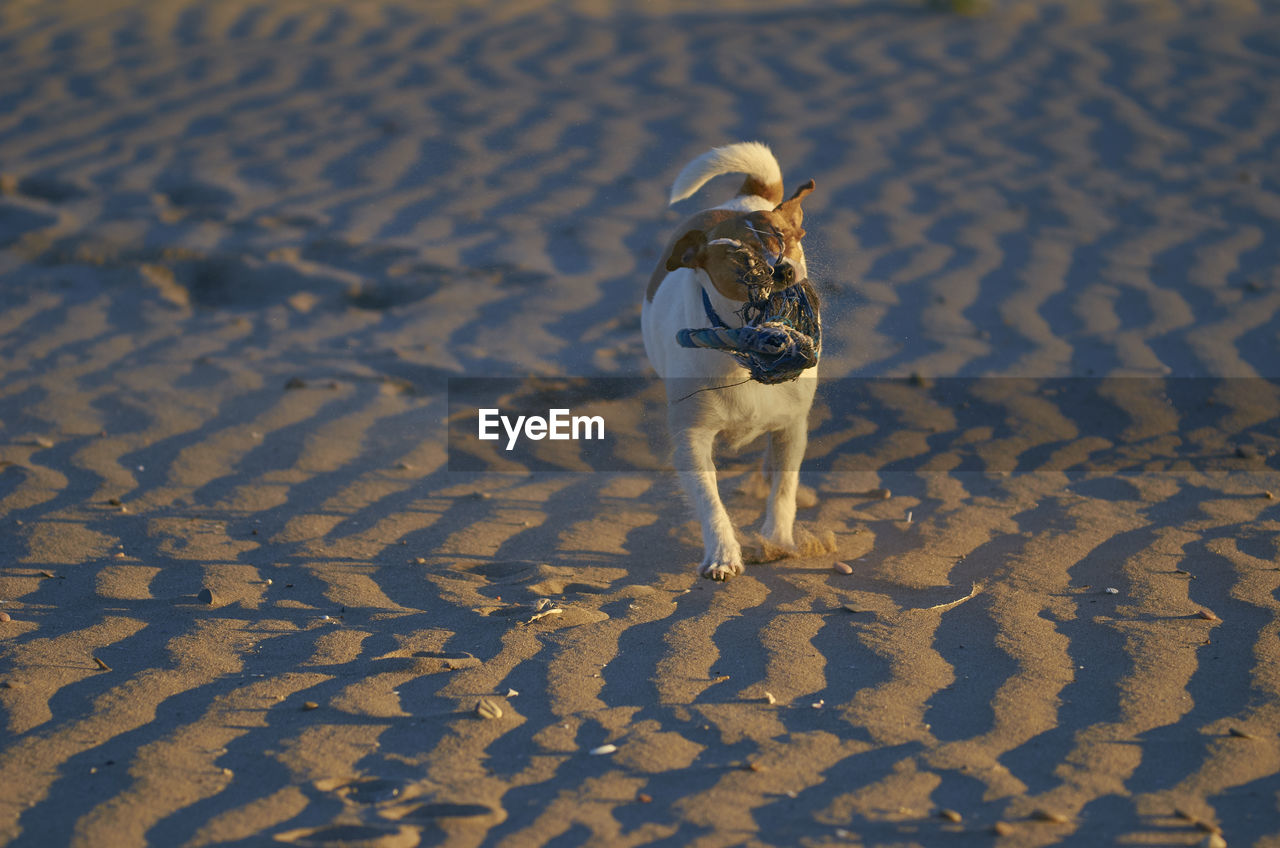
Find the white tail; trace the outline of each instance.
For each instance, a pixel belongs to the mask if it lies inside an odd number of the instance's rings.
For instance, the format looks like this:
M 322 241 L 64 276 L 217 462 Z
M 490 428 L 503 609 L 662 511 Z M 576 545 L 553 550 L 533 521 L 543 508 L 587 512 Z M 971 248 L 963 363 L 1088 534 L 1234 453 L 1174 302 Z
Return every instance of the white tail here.
M 759 185 L 758 191 L 748 191 L 745 184 L 742 193 L 760 193 L 775 186 L 779 198 L 782 190 L 782 175 L 775 157 L 767 146 L 759 142 L 741 142 L 725 146 L 714 148 L 687 164 L 677 177 L 673 185 L 669 202 L 673 204 L 691 196 L 709 180 L 723 174 L 745 174 Z

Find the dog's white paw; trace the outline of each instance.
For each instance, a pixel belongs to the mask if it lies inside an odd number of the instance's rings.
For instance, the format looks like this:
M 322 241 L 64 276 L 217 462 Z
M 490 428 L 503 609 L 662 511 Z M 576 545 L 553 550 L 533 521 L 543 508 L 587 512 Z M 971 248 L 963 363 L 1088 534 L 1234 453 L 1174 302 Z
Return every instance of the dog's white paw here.
M 707 579 L 718 581 L 725 581 L 733 577 L 741 575 L 744 571 L 744 564 L 740 561 L 720 561 L 716 559 L 712 559 L 703 563 L 700 568 L 700 575 Z

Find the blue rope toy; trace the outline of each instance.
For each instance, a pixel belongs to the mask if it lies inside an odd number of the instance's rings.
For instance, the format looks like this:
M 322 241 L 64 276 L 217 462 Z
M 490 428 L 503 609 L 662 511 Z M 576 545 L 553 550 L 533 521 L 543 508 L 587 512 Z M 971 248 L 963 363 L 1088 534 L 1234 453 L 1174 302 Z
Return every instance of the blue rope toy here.
M 821 324 L 817 309 L 817 296 L 807 279 L 762 297 L 758 296 L 761 287 L 749 286 L 750 298 L 739 313 L 744 318 L 744 327 L 729 328 L 714 309 L 705 288 L 701 289 L 704 308 L 711 327 L 700 329 L 682 329 L 677 332 L 677 341 L 682 347 L 721 350 L 730 354 L 748 371 L 752 379 L 765 384 L 775 384 L 795 380 L 803 371 L 816 365 L 821 347 Z

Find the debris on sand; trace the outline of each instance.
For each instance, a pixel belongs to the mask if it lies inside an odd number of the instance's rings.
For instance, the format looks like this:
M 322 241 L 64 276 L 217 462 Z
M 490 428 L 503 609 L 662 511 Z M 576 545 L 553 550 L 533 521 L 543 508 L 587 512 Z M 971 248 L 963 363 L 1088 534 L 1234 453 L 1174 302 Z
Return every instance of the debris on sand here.
M 493 720 L 501 718 L 503 714 L 501 707 L 491 699 L 483 698 L 476 704 L 475 713 L 481 718 Z
M 1047 823 L 1060 824 L 1064 824 L 1069 822 L 1069 818 L 1060 813 L 1042 808 L 1038 808 L 1032 812 L 1031 817 L 1034 820 Z
M 983 590 L 983 584 L 975 582 L 972 586 L 971 590 L 969 594 L 957 600 L 924 608 L 923 609 L 931 611 L 945 611 L 958 606 L 977 596 Z
M 557 605 L 548 598 L 539 598 L 534 606 L 534 612 L 528 620 L 531 623 L 545 617 L 556 615 L 562 615 L 564 612 L 563 608 Z

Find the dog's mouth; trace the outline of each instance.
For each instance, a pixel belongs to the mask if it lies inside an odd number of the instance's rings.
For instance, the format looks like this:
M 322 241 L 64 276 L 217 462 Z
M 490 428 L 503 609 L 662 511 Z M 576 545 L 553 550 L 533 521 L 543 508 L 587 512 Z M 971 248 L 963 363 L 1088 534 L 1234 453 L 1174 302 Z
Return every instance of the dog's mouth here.
M 730 266 L 734 278 L 749 294 L 748 301 L 768 296 L 771 292 L 797 284 L 795 266 L 789 261 L 776 256 L 765 256 L 758 252 L 735 242 L 725 257 Z
M 749 223 L 745 226 L 753 234 L 756 245 L 745 244 L 737 239 L 719 239 L 712 243 L 723 244 L 727 249 L 725 257 L 731 268 L 736 281 L 749 292 L 748 301 L 765 299 L 775 291 L 803 282 L 797 279 L 796 266 L 790 259 L 785 258 L 787 247 L 786 239 L 777 229 L 766 224 L 756 225 Z

